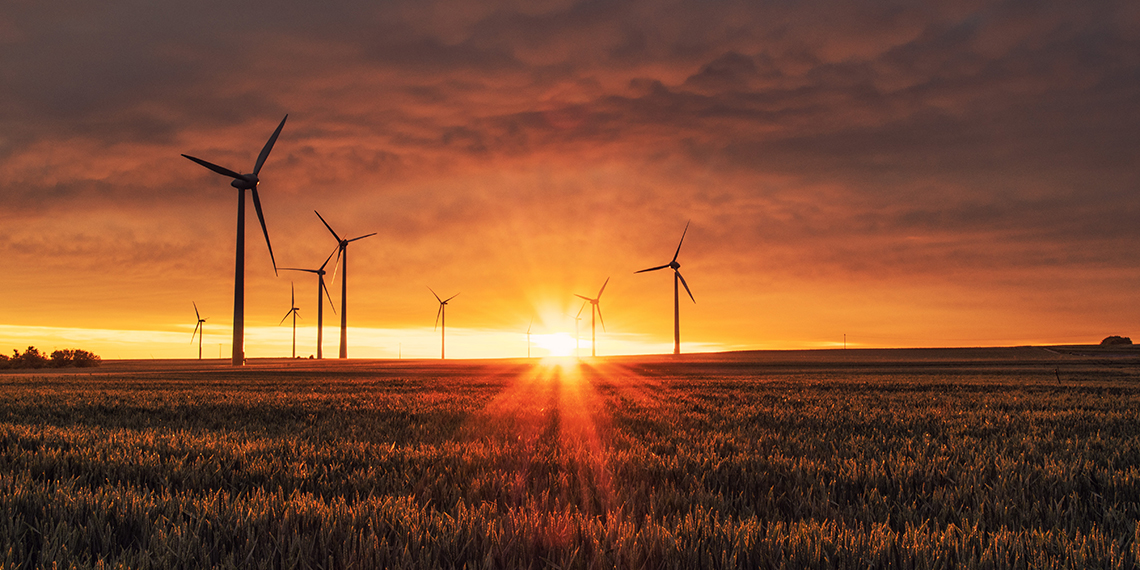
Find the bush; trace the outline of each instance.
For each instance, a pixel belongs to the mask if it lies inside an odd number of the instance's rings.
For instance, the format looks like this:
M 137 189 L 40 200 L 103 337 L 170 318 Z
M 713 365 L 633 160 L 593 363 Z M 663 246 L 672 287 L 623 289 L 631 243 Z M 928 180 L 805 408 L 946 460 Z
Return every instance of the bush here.
M 1123 337 L 1115 335 L 1107 337 L 1100 342 L 1100 345 L 1104 346 L 1119 345 L 1132 345 L 1133 343 L 1129 337 Z
M 55 350 L 51 355 L 51 367 L 58 367 L 73 366 L 78 367 L 93 367 L 98 365 L 102 361 L 100 357 L 90 352 L 78 349 Z
M 80 367 L 89 367 L 98 366 L 101 361 L 100 357 L 88 351 L 77 349 L 56 350 L 51 353 L 50 359 L 33 346 L 29 346 L 22 355 L 18 350 L 14 350 L 12 356 L 0 355 L 0 368 L 17 369 L 37 369 L 49 366 L 54 368 L 71 366 Z
M 37 369 L 45 367 L 49 360 L 33 346 L 29 346 L 27 350 L 22 355 L 15 349 L 14 354 L 9 363 L 9 368 L 28 368 Z

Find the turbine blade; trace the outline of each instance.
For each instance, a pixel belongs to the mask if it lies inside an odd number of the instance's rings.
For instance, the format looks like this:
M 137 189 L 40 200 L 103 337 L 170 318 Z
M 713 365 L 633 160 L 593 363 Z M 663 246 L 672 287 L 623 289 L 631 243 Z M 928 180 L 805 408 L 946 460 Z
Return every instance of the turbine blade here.
M 190 343 L 192 344 L 195 337 L 195 335 L 197 335 L 199 330 L 201 329 L 202 325 L 201 321 L 199 321 L 196 326 L 193 333 L 192 332 L 192 337 Z
M 339 250 L 339 244 L 338 247 L 333 250 L 330 254 L 326 260 L 320 267 L 318 271 L 323 271 L 328 262 L 332 259 L 333 254 L 337 253 Z
M 259 197 L 256 186 L 250 190 L 252 190 L 253 201 L 256 212 L 264 234 L 274 268 L 275 275 L 278 275 L 278 271 L 273 254 L 272 248 L 265 222 L 261 205 L 259 199 Z
M 291 314 L 293 314 L 293 310 L 291 308 L 290 312 L 289 310 L 280 322 L 279 321 L 279 326 L 287 319 L 288 319 Z
M 593 299 L 583 296 L 579 294 L 575 294 L 575 296 L 585 300 L 589 302 L 589 301 L 593 301 Z
M 676 274 L 680 279 L 682 284 L 692 300 L 695 304 L 695 299 L 692 294 L 685 280 L 681 274 L 676 270 Z
M 447 303 L 449 301 L 453 299 L 459 295 L 459 293 L 456 294 L 443 301 L 443 303 Z
M 217 173 L 237 179 L 243 179 L 242 175 L 226 168 L 186 154 L 181 154 L 186 158 L 203 166 Z
M 581 315 L 584 310 L 584 309 L 588 302 L 588 301 L 584 302 L 576 316 L 576 319 L 580 319 Z
M 437 300 L 438 302 L 442 303 L 444 302 L 429 286 L 429 292 L 430 290 Z
M 293 283 L 291 281 L 291 307 L 295 307 L 295 288 Z
M 337 252 L 337 256 L 335 264 L 334 262 L 334 267 L 331 279 L 331 281 L 335 282 L 336 273 L 338 269 L 341 256 L 341 249 L 338 243 Z
M 654 271 L 670 267 L 670 266 L 671 265 L 667 264 L 665 265 L 659 266 L 641 270 L 639 271 L 635 271 L 635 273 L 640 273 Z
M 326 296 L 330 302 L 330 306 L 334 314 L 336 314 L 335 308 L 335 304 L 332 299 L 326 284 L 325 285 L 325 280 L 321 279 L 320 284 L 324 291 Z
M 606 329 L 604 322 L 604 318 L 602 317 L 602 313 L 600 308 L 600 304 L 596 304 L 595 307 L 596 307 L 599 320 L 603 326 L 603 330 L 605 333 Z
M 316 274 L 318 273 L 318 270 L 309 269 L 295 268 L 279 268 L 280 270 L 289 271 L 295 271 L 308 272 Z
M 318 216 L 327 228 L 337 240 L 338 242 L 342 241 L 338 234 L 334 231 L 331 227 L 315 209 L 314 211 Z
M 437 314 L 435 322 L 435 326 L 433 327 L 433 331 L 437 330 L 438 328 L 440 315 L 442 314 L 443 309 L 443 305 L 442 302 L 439 306 L 439 311 L 438 309 Z
M 687 229 L 691 220 L 686 224 L 686 226 L 673 259 L 674 263 L 675 262 L 679 254 L 684 238 L 687 233 Z
M 599 291 L 598 295 L 596 298 L 600 300 L 600 298 L 610 278 L 608 276 L 607 278 L 603 285 Z
M 369 234 L 361 236 L 347 240 L 347 241 L 351 242 L 355 241 L 376 235 L 377 235 L 377 231 Z
M 201 320 L 200 314 L 196 306 L 196 302 L 192 302 L 193 305 L 195 310 L 196 316 L 197 319 Z
M 284 125 L 288 115 L 286 114 L 282 121 L 269 139 L 259 155 L 253 172 L 254 176 L 258 175 L 263 165 L 274 145 Z

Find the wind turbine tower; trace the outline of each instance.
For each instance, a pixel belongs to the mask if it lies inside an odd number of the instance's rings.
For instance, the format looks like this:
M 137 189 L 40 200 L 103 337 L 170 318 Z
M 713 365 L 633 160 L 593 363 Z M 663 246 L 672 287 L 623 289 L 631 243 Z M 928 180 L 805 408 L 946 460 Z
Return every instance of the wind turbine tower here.
M 674 335 L 675 339 L 674 354 L 679 356 L 680 352 L 679 302 L 679 291 L 678 282 L 683 286 L 693 302 L 696 303 L 691 292 L 679 270 L 680 265 L 677 261 L 678 255 L 689 225 L 688 221 L 674 256 L 670 263 L 663 265 L 634 272 L 637 273 L 649 272 L 667 268 L 674 269 Z
M 279 326 L 292 314 L 292 358 L 296 359 L 296 322 L 298 315 L 299 308 L 295 307 L 295 290 L 291 282 L 291 308 L 283 318 L 279 324 Z
M 332 257 L 339 249 L 339 245 L 318 269 L 282 268 L 282 270 L 299 271 L 313 273 L 318 276 L 318 297 L 317 346 L 316 359 L 323 359 L 322 347 L 323 349 L 323 305 L 322 290 L 330 303 L 330 307 L 335 315 L 335 307 L 325 283 L 324 277 L 326 273 L 325 268 Z
M 337 264 L 342 264 L 341 270 L 342 286 L 342 309 L 340 315 L 341 326 L 340 331 L 340 339 L 339 358 L 343 359 L 347 359 L 347 280 L 347 247 L 349 243 L 375 235 L 375 232 L 349 239 L 345 239 L 340 237 L 323 218 L 319 213 L 315 211 L 322 222 L 338 242 L 338 247 Z M 335 268 L 334 270 L 334 280 L 335 278 Z
M 204 333 L 204 323 L 207 319 L 201 317 L 196 305 L 196 303 L 192 302 L 196 313 L 197 323 L 192 336 L 191 343 L 193 343 L 194 337 L 196 335 L 198 336 L 199 344 L 199 352 L 198 359 L 202 360 L 202 336 Z
M 591 314 L 591 355 L 596 358 L 595 325 L 595 315 L 602 323 L 603 331 L 605 331 L 604 319 L 602 317 L 600 309 L 600 298 L 608 282 L 608 276 L 596 297 L 591 298 L 576 294 L 576 296 L 583 299 L 590 304 L 592 309 Z M 582 309 L 586 306 L 584 302 Z M 581 315 L 581 308 L 578 314 Z
M 448 302 L 456 297 L 459 293 L 446 299 L 442 299 L 429 287 L 428 287 L 439 303 L 439 309 L 437 312 L 436 326 L 441 330 L 441 360 L 445 358 L 445 332 L 446 324 L 445 309 Z
M 585 301 L 580 309 L 580 310 L 575 318 L 575 345 L 576 343 L 575 354 L 576 358 L 580 358 L 580 343 L 579 326 L 581 318 L 581 313 L 586 305 Z
M 234 309 L 232 355 L 232 366 L 242 366 L 244 362 L 244 273 L 245 233 L 245 191 L 250 189 L 257 215 L 259 219 L 276 275 L 277 270 L 258 194 L 259 173 L 283 128 L 288 115 L 286 115 L 260 152 L 251 174 L 240 174 L 221 166 L 184 154 L 182 156 L 219 174 L 233 178 L 231 185 L 239 191 L 234 290 Z

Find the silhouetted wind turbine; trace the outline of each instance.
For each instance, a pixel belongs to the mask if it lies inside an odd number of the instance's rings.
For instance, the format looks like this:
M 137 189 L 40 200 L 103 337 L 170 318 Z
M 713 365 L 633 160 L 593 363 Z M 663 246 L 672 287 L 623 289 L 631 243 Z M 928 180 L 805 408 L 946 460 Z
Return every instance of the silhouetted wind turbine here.
M 692 301 L 695 302 L 691 292 L 679 270 L 680 265 L 677 261 L 678 255 L 689 225 L 688 221 L 672 261 L 667 264 L 634 272 L 639 273 L 654 271 L 671 267 L 674 271 L 674 331 L 675 341 L 674 354 L 680 354 L 679 300 L 679 294 L 678 281 L 684 286 Z
M 192 336 L 191 343 L 193 343 L 194 337 L 197 334 L 199 341 L 199 354 L 198 359 L 202 360 L 202 336 L 204 333 L 204 323 L 207 319 L 201 317 L 197 308 L 196 303 L 192 302 L 196 313 L 197 323 Z
M 279 327 L 291 314 L 293 318 L 292 327 L 293 340 L 292 353 L 292 358 L 296 359 L 296 321 L 299 309 L 295 305 L 295 289 L 291 282 L 291 308 L 283 318 L 279 324 Z
M 257 190 L 259 180 L 258 175 L 284 125 L 288 115 L 286 115 L 260 152 L 251 174 L 241 174 L 198 158 L 183 154 L 182 156 L 215 172 L 233 178 L 231 185 L 239 190 L 239 195 L 235 273 L 232 365 L 239 366 L 244 365 L 244 280 L 245 226 L 245 190 L 251 190 L 253 201 L 267 244 L 276 276 L 277 270 Z
M 437 313 L 436 323 L 436 327 L 441 329 L 441 359 L 445 359 L 445 334 L 446 322 L 445 309 L 448 302 L 456 297 L 459 293 L 450 297 L 445 300 L 440 298 L 430 287 L 428 287 L 439 303 L 439 309 Z
M 285 268 L 281 270 L 303 271 L 316 274 L 318 277 L 318 294 L 317 349 L 316 358 L 319 359 L 323 358 L 322 350 L 323 346 L 323 305 L 322 290 L 330 303 L 330 307 L 335 315 L 335 304 L 332 300 L 324 280 L 324 277 L 326 273 L 325 268 L 332 257 L 339 249 L 339 245 L 328 257 L 324 263 L 317 269 Z
M 340 339 L 339 358 L 345 359 L 348 357 L 347 352 L 347 319 L 346 315 L 347 311 L 347 247 L 349 243 L 375 235 L 375 232 L 349 239 L 344 239 L 339 236 L 323 218 L 319 213 L 315 211 L 322 222 L 338 242 L 337 265 L 344 264 L 341 269 L 342 285 L 342 309 L 340 315 L 341 324 L 340 333 Z
M 601 314 L 599 302 L 603 291 L 608 283 L 609 278 L 607 277 L 596 298 L 591 298 L 576 294 L 576 296 L 583 299 L 589 303 L 592 307 L 591 318 L 591 342 L 592 356 L 596 356 L 595 331 L 595 322 L 594 315 L 596 314 L 598 320 L 601 320 L 605 332 L 604 320 Z M 578 314 L 581 315 L 581 308 Z M 582 308 L 584 309 L 585 303 Z

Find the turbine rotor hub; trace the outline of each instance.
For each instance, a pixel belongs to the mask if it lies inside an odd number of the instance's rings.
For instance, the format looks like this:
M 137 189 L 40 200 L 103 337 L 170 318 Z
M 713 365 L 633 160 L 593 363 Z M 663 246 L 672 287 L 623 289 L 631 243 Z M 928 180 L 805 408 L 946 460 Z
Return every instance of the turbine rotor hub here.
M 258 176 L 251 174 L 243 174 L 241 178 L 235 178 L 231 183 L 232 186 L 238 189 L 247 190 L 256 188 L 259 182 Z

